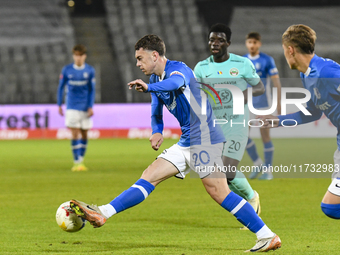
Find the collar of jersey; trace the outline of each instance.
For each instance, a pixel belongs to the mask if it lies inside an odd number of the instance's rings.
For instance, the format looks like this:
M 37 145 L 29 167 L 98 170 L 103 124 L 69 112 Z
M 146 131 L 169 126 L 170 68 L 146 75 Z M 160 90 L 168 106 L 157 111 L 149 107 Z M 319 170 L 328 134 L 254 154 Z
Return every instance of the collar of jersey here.
M 77 70 L 83 70 L 85 68 L 85 64 L 81 65 L 83 66 L 78 67 L 77 65 L 73 64 L 73 68 Z
M 306 78 L 307 77 L 308 77 L 311 71 L 311 67 L 313 63 L 317 56 L 315 53 L 314 55 L 310 62 L 309 66 L 304 74 Z
M 166 74 L 165 70 L 164 70 L 162 74 L 159 78 L 159 79 L 161 82 L 164 78 Z M 168 65 L 170 62 L 170 60 L 167 60 L 165 68 L 166 69 Z
M 215 62 L 212 54 L 210 57 L 211 64 L 212 63 L 214 63 L 216 65 L 223 65 L 231 60 L 233 53 L 229 53 L 229 57 L 226 61 L 220 62 Z
M 251 60 L 255 60 L 259 58 L 260 56 L 260 54 L 258 54 L 255 56 L 254 57 L 249 54 L 248 53 L 248 58 Z

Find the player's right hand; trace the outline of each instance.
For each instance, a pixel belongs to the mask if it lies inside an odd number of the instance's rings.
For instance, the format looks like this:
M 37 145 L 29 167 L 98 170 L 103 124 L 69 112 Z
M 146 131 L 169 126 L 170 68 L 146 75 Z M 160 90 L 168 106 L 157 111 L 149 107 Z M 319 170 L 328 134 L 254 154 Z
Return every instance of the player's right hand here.
M 153 149 L 157 151 L 160 147 L 163 142 L 163 135 L 160 133 L 156 133 L 152 135 L 149 140 Z
M 269 128 L 278 127 L 279 123 L 279 118 L 277 116 L 271 115 L 263 115 L 261 116 L 256 116 L 256 119 L 258 119 L 262 121 L 263 121 L 263 126 L 262 124 L 261 128 Z
M 64 116 L 62 107 L 60 105 L 58 111 L 61 116 Z
M 137 90 L 139 92 L 143 92 L 147 91 L 148 87 L 148 86 L 145 82 L 140 79 L 136 79 L 136 80 L 129 82 L 128 84 L 130 91 L 135 85 L 135 90 Z

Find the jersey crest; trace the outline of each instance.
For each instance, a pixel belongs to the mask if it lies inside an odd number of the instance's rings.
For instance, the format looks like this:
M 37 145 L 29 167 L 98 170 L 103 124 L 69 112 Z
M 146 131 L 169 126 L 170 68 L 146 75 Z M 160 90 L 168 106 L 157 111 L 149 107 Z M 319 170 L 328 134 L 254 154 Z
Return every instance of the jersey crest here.
M 236 68 L 231 68 L 229 72 L 231 76 L 235 76 L 234 77 L 238 76 L 239 72 L 240 71 Z

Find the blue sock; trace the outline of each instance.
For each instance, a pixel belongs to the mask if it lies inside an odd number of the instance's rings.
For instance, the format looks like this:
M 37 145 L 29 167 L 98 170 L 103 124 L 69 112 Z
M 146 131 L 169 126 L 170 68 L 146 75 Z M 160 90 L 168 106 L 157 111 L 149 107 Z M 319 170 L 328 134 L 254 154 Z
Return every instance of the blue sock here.
M 143 179 L 139 179 L 138 181 L 127 190 L 126 190 L 117 197 L 112 201 L 110 203 L 117 213 L 134 206 L 140 203 L 146 199 L 146 198 L 155 188 L 152 184 L 147 181 Z
M 340 204 L 329 204 L 321 203 L 321 208 L 325 215 L 331 218 L 336 219 L 340 219 Z
M 258 152 L 257 154 L 256 146 L 254 142 L 251 138 L 248 138 L 248 140 L 246 148 L 248 154 L 252 160 L 253 162 L 257 161 L 257 160 L 259 157 Z
M 79 142 L 81 145 L 80 152 L 80 156 L 83 158 L 85 154 L 87 146 L 88 140 L 86 139 L 80 139 Z
M 273 159 L 274 147 L 272 143 L 272 141 L 268 141 L 270 142 L 264 143 L 264 156 L 265 164 L 267 167 L 272 165 Z
M 250 230 L 254 233 L 257 233 L 261 228 L 265 226 L 264 222 L 261 220 L 252 207 L 248 202 L 236 194 L 232 192 L 231 191 L 222 203 L 221 206 L 234 215 L 237 219 L 240 222 Z
M 71 141 L 72 151 L 75 164 L 76 162 L 77 164 L 79 160 L 80 150 L 80 140 L 76 139 L 78 140 L 72 139 Z

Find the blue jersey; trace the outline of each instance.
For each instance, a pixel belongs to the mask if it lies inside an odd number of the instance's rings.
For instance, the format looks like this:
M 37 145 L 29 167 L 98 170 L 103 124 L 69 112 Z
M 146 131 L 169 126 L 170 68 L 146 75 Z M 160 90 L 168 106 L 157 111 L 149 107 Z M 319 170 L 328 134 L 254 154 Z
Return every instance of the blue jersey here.
M 95 98 L 95 71 L 93 67 L 85 63 L 83 67 L 78 67 L 74 64 L 67 65 L 62 69 L 62 73 L 60 75 L 58 91 L 57 96 L 57 104 L 61 107 L 63 99 L 63 94 L 65 85 L 67 86 L 66 93 L 66 103 L 67 109 L 72 109 L 82 111 L 86 111 L 93 106 Z
M 332 123 L 338 129 L 337 142 L 338 148 L 340 151 L 340 78 L 340 65 L 332 60 L 322 58 L 316 55 L 314 55 L 306 72 L 300 74 L 304 86 L 311 94 L 311 98 L 307 105 L 307 110 L 313 115 L 309 116 L 305 116 L 301 111 L 283 116 L 279 116 L 280 122 L 285 119 L 295 119 L 300 124 L 307 123 L 319 119 L 323 113 L 329 118 Z
M 160 77 L 154 74 L 150 78 L 150 84 L 148 84 L 148 92 L 151 92 L 152 126 L 153 133 L 162 133 L 163 129 L 163 122 L 162 117 L 163 105 L 176 117 L 180 125 L 182 133 L 178 145 L 185 147 L 194 145 L 217 144 L 225 141 L 221 128 L 217 124 L 214 128 L 214 116 L 211 107 L 207 98 L 202 90 L 200 90 L 200 85 L 196 80 L 193 72 L 188 66 L 181 62 L 167 60 L 163 75 Z M 206 105 L 206 114 L 202 113 L 201 108 Z
M 272 76 L 278 74 L 278 71 L 275 64 L 274 59 L 270 56 L 261 52 L 260 51 L 259 55 L 253 57 L 249 54 L 244 55 L 244 57 L 246 57 L 250 59 L 254 65 L 257 73 L 261 79 L 265 87 L 265 93 L 259 96 L 253 97 L 253 106 L 258 109 L 261 108 L 268 108 L 271 103 L 271 95 L 270 80 L 270 76 Z

